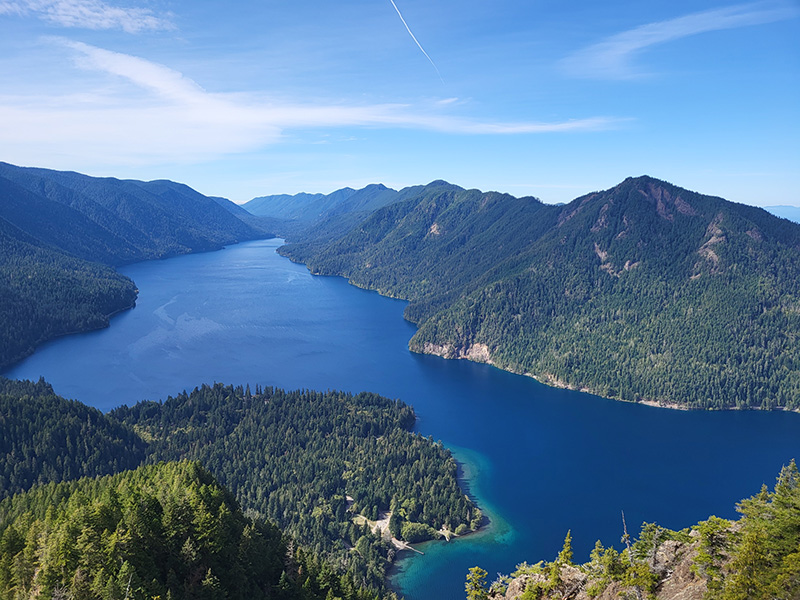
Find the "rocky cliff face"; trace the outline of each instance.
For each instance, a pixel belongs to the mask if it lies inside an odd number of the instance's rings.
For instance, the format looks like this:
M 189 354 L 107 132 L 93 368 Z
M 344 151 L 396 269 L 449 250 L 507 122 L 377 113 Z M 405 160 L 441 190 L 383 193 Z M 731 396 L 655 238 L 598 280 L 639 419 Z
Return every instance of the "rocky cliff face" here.
M 489 595 L 490 600 L 606 600 L 648 598 L 659 600 L 703 600 L 707 591 L 707 582 L 691 568 L 698 551 L 701 536 L 694 530 L 689 535 L 691 541 L 667 540 L 660 544 L 648 562 L 653 584 L 650 588 L 634 585 L 628 576 L 609 580 L 607 571 L 591 563 L 583 565 L 562 564 L 558 566 L 558 575 L 555 581 L 551 570 L 547 568 L 517 576 L 510 581 L 505 589 L 493 588 Z

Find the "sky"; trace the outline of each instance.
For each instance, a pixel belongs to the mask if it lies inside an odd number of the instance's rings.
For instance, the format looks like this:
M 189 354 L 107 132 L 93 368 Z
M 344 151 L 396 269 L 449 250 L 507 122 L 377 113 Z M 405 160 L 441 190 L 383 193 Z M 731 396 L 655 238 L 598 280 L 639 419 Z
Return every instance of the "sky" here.
M 770 0 L 744 3 L 661 0 L 556 1 L 552 0 L 267 0 L 0 0 L 0 160 L 15 164 L 142 180 L 170 179 L 240 203 L 262 195 L 336 190 L 379 182 L 396 189 L 442 179 L 461 186 L 561 202 L 613 186 L 629 176 L 650 175 L 689 189 L 753 205 L 800 205 L 800 1 Z

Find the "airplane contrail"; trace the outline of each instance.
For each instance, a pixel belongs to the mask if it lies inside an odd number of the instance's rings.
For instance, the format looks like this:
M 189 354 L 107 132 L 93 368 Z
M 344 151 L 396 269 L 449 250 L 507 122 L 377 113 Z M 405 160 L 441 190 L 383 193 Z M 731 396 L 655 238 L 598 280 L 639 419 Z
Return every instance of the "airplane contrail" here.
M 429 61 L 434 68 L 442 83 L 444 83 L 443 79 L 439 71 L 437 66 L 428 54 L 414 35 L 394 1 L 395 0 L 390 0 L 390 1 L 408 32 L 413 40 L 421 51 Z

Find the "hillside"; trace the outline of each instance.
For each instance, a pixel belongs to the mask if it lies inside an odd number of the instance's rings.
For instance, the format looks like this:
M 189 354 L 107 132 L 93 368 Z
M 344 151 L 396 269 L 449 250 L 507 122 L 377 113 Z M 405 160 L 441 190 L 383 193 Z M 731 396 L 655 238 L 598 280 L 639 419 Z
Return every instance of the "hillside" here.
M 47 383 L 16 382 L 0 378 L 0 501 L 35 486 L 70 480 L 83 476 L 101 476 L 164 461 L 197 460 L 235 496 L 248 515 L 273 522 L 338 576 L 345 575 L 369 588 L 371 594 L 385 591 L 385 577 L 398 549 L 363 524 L 365 518 L 376 522 L 380 514 L 392 510 L 394 527 L 411 542 L 432 539 L 441 528 L 462 533 L 480 526 L 482 514 L 459 488 L 456 464 L 449 451 L 431 440 L 411 432 L 416 417 L 407 405 L 368 393 L 265 390 L 220 385 L 204 386 L 161 403 L 143 402 L 131 407 L 123 406 L 106 415 L 83 404 L 58 397 Z
M 352 518 L 358 514 L 377 521 L 380 512 L 393 510 L 403 517 L 399 521 L 417 524 L 429 533 L 421 538 L 430 540 L 443 525 L 453 532 L 460 525 L 480 524 L 480 513 L 458 487 L 455 462 L 447 449 L 410 431 L 416 418 L 411 407 L 367 392 L 355 395 L 336 392 L 286 391 L 271 388 L 251 390 L 216 385 L 181 394 L 162 403 L 144 402 L 112 411 L 109 416 L 132 428 L 151 441 L 148 449 L 149 461 L 190 459 L 201 461 L 225 485 L 231 489 L 245 508 L 273 521 L 315 553 L 331 557 L 374 587 L 381 587 L 395 550 L 378 538 L 367 534 Z M 347 545 L 360 547 L 358 554 L 347 551 Z
M 262 232 L 255 230 L 234 215 L 213 198 L 209 198 L 184 185 L 169 181 L 144 182 L 91 177 L 77 173 L 18 167 L 0 162 L 0 217 L 35 238 L 82 259 L 115 265 L 200 251 L 219 249 L 225 245 L 263 236 Z
M 57 336 L 109 326 L 109 316 L 134 305 L 137 293 L 134 282 L 108 266 L 79 259 L 34 238 L 0 218 L 0 369 L 32 353 L 39 344 Z
M 258 217 L 281 237 L 295 237 L 301 235 L 315 240 L 320 243 L 336 238 L 353 227 L 375 210 L 401 200 L 404 194 L 379 184 L 372 184 L 358 190 L 343 188 L 328 194 L 318 194 L 274 195 L 255 198 L 241 206 Z
M 41 379 L 38 383 L 0 378 L 0 469 L 0 499 L 29 489 L 35 485 L 75 479 L 86 476 L 106 475 L 137 467 L 145 460 L 147 445 L 133 430 L 95 409 L 76 401 L 67 400 L 55 394 L 51 386 Z
M 574 564 L 569 531 L 562 550 L 554 561 L 518 565 L 512 576 L 501 576 L 490 586 L 485 583 L 486 572 L 478 566 L 470 570 L 466 587 L 468 600 L 592 600 L 611 600 L 619 598 L 651 598 L 655 600 L 793 600 L 800 597 L 800 475 L 793 461 L 781 470 L 773 490 L 764 486 L 758 494 L 739 503 L 737 509 L 743 517 L 733 522 L 714 517 L 681 531 L 671 531 L 652 523 L 644 523 L 638 539 L 630 539 L 625 527 L 622 540 L 626 546 L 620 551 L 597 542 L 588 563 Z
M 377 210 L 356 227 L 321 246 L 314 238 L 301 236 L 280 252 L 307 265 L 313 273 L 345 276 L 356 285 L 410 300 L 405 316 L 420 327 L 409 345 L 415 351 L 488 362 L 511 371 L 531 374 L 547 383 L 591 391 L 612 398 L 703 408 L 800 408 L 800 227 L 755 208 L 692 192 L 650 177 L 631 178 L 612 189 L 587 195 L 563 206 L 547 206 L 534 199 L 462 189 L 443 182 L 433 182 L 405 200 Z
M 343 188 L 328 194 L 316 193 L 318 194 L 299 193 L 293 195 L 281 194 L 257 197 L 243 204 L 242 208 L 255 215 L 278 219 L 293 220 L 310 220 L 315 219 L 351 196 L 356 190 L 349 188 Z
M 75 173 L 18 167 L 0 163 L 0 282 L 0 370 L 31 353 L 37 345 L 56 336 L 108 326 L 110 316 L 133 305 L 136 297 L 136 284 L 109 268 L 133 262 L 221 248 L 225 245 L 266 236 L 264 227 L 256 222 L 244 222 L 255 218 L 227 201 L 206 197 L 184 185 L 168 181 L 143 182 L 91 177 Z
M 281 582 L 286 552 L 279 531 L 273 526 L 245 518 L 232 496 L 197 464 L 185 462 L 149 466 L 115 475 L 47 485 L 0 502 L 0 595 L 4 598 L 225 598 L 246 600 L 273 597 Z M 299 598 L 299 592 L 285 596 Z

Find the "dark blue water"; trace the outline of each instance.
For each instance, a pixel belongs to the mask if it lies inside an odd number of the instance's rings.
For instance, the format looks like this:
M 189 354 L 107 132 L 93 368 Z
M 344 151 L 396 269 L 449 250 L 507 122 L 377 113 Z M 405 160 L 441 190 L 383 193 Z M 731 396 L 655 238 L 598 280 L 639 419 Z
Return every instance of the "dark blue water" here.
M 415 328 L 401 318 L 405 303 L 349 286 L 344 279 L 313 277 L 302 267 L 276 255 L 277 239 L 243 244 L 218 252 L 138 264 L 122 269 L 141 289 L 137 307 L 114 318 L 110 329 L 56 340 L 10 371 L 8 377 L 36 379 L 43 375 L 60 394 L 107 410 L 121 404 L 159 398 L 214 381 L 323 389 L 370 390 L 411 403 L 419 414 L 418 431 L 443 441 L 465 465 L 470 490 L 493 521 L 485 531 L 450 543 L 423 544 L 424 555 L 402 559 L 393 582 L 412 600 L 462 599 L 467 568 L 479 564 L 491 574 L 511 571 L 520 562 L 554 558 L 570 528 L 578 559 L 585 560 L 596 539 L 619 546 L 621 531 L 620 511 L 624 509 L 629 526 L 635 530 L 645 519 L 672 528 L 682 528 L 712 515 L 735 517 L 734 502 L 757 492 L 763 482 L 771 486 L 781 466 L 800 453 L 800 414 L 749 412 L 681 412 L 615 402 L 580 393 L 546 387 L 532 380 L 483 365 L 410 354 L 406 345 Z

